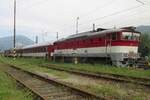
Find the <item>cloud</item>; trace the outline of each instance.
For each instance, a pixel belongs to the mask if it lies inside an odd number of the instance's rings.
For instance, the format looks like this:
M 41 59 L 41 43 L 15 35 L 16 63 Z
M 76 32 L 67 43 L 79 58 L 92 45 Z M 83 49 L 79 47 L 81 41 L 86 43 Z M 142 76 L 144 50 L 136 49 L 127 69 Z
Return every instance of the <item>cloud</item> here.
M 120 27 L 122 26 L 146 24 L 150 24 L 150 22 L 148 22 L 150 14 L 149 12 L 150 8 L 148 5 L 144 5 L 140 8 L 131 11 L 125 12 L 122 13 L 117 15 L 111 16 L 109 16 L 111 14 L 122 10 L 125 9 L 139 5 L 142 5 L 134 0 L 17 0 L 17 34 L 22 34 L 27 36 L 31 38 L 35 37 L 35 35 L 39 35 L 40 38 L 42 38 L 43 33 L 47 32 L 49 36 L 45 37 L 45 38 L 53 40 L 56 39 L 56 32 L 60 32 L 60 37 L 64 37 L 75 33 L 76 19 L 78 16 L 80 17 L 79 22 L 79 32 L 90 30 L 92 29 L 92 24 L 94 23 L 99 27 L 104 27 L 108 28 L 116 26 Z M 1 0 L 0 3 L 0 10 L 1 14 L 0 19 L 0 32 L 3 36 L 5 36 L 6 32 L 8 36 L 10 31 L 12 35 L 13 29 L 13 0 L 7 0 L 3 1 Z M 107 16 L 106 18 L 102 19 L 100 17 Z M 93 20 L 96 19 L 99 18 L 101 19 L 97 20 Z M 143 1 L 147 3 L 146 0 Z

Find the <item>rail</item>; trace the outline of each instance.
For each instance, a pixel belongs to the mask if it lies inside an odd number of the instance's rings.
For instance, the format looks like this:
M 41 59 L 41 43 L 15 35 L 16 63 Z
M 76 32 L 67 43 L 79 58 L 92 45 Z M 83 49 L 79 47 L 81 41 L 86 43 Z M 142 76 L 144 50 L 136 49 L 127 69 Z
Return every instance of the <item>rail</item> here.
M 59 66 L 54 65 L 50 65 L 46 66 L 41 65 L 41 67 L 45 67 L 51 69 L 60 71 L 64 71 L 66 72 L 80 75 L 94 78 L 101 78 L 114 81 L 118 82 L 122 82 L 131 83 L 142 85 L 149 87 L 150 87 L 150 79 L 146 78 L 133 77 L 129 76 L 120 75 L 116 74 L 104 73 L 94 73 L 82 71 L 77 70 L 73 69 L 66 69 Z
M 59 100 L 61 97 L 61 100 L 62 100 L 62 97 L 65 100 L 82 100 L 82 99 L 87 100 L 105 100 L 105 98 L 99 96 L 93 93 L 88 92 L 64 83 L 51 78 L 43 74 L 29 71 L 23 69 L 12 65 L 7 66 L 9 67 L 7 73 L 13 77 L 15 79 L 21 83 L 25 86 L 27 87 L 41 98 L 44 100 L 55 99 Z M 51 87 L 54 87 L 54 89 L 52 89 L 55 93 L 52 93 L 51 89 Z M 55 91 L 58 87 L 60 89 L 57 89 L 62 91 Z

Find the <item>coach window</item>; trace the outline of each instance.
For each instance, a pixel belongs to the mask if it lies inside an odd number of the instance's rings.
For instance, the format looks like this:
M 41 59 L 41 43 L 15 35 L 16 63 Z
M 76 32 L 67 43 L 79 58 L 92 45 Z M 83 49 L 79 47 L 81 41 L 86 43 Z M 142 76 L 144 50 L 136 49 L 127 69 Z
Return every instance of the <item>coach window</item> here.
M 112 33 L 111 37 L 113 41 L 114 40 L 117 40 L 117 34 L 116 33 Z

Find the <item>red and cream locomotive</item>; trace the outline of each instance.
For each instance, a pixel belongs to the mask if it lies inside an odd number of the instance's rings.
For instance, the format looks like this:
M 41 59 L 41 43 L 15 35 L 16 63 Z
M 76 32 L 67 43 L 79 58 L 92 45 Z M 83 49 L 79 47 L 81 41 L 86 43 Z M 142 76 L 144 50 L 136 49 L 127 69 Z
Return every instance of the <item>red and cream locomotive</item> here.
M 125 66 L 129 64 L 129 60 L 136 61 L 136 60 L 139 56 L 138 51 L 139 42 L 140 38 L 140 32 L 136 32 L 133 28 L 127 27 L 123 28 L 117 29 L 108 29 L 110 30 L 100 29 L 100 28 L 95 31 L 91 31 L 78 34 L 72 35 L 64 39 L 54 42 L 54 52 L 53 56 L 58 57 L 70 58 L 71 57 L 76 57 L 76 59 L 82 60 L 86 58 L 86 60 L 90 59 L 91 61 L 92 59 L 95 61 L 100 61 L 103 59 L 109 59 L 109 61 L 111 61 L 113 65 L 120 66 Z

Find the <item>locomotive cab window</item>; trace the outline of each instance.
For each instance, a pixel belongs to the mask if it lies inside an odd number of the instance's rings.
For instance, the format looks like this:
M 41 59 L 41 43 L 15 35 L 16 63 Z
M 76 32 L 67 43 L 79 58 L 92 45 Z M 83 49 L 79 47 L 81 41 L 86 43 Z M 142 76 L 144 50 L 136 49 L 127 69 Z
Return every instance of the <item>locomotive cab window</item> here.
M 139 41 L 140 39 L 140 34 L 138 33 L 133 33 L 133 40 L 135 40 Z
M 116 33 L 112 33 L 111 38 L 113 40 L 117 40 L 117 34 Z
M 132 32 L 122 32 L 122 39 L 125 40 L 132 40 Z
M 134 40 L 139 41 L 140 35 L 141 34 L 129 32 L 122 32 L 122 39 L 125 40 L 132 40 L 136 41 Z

